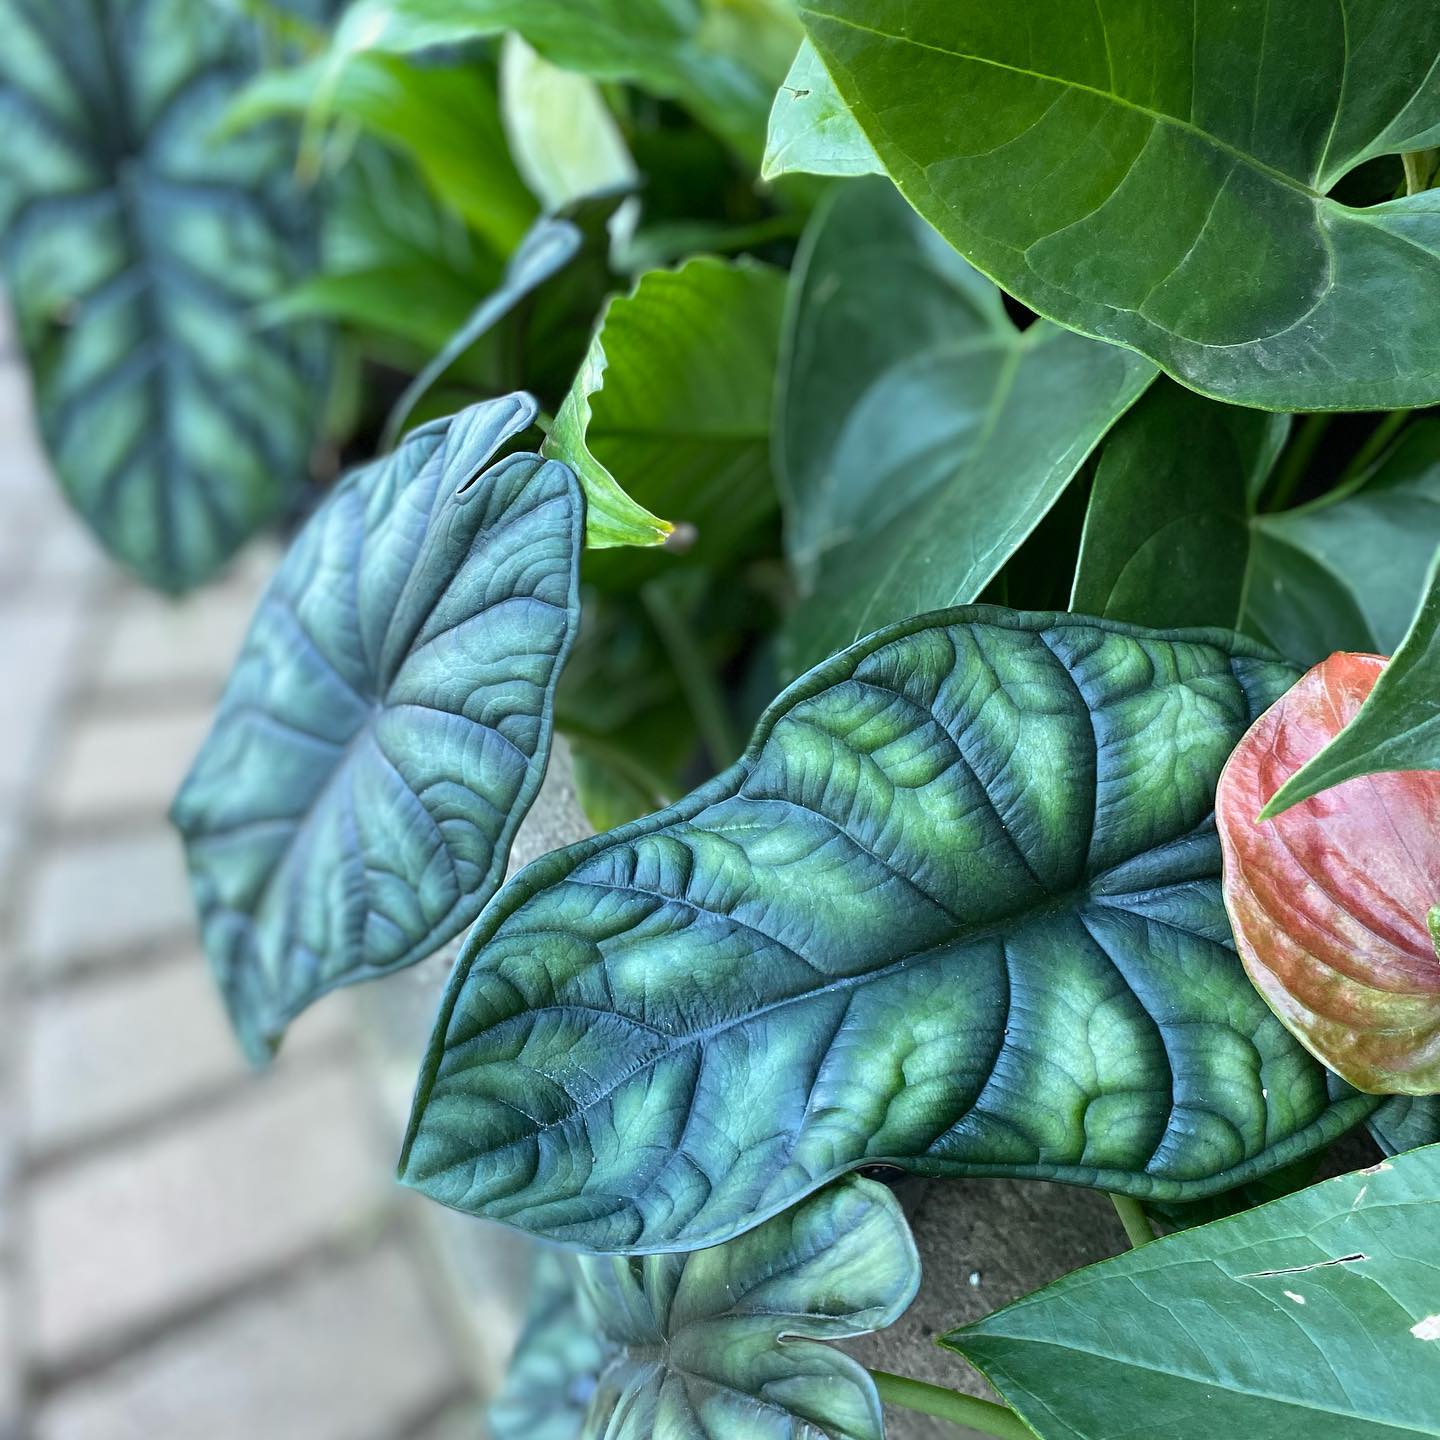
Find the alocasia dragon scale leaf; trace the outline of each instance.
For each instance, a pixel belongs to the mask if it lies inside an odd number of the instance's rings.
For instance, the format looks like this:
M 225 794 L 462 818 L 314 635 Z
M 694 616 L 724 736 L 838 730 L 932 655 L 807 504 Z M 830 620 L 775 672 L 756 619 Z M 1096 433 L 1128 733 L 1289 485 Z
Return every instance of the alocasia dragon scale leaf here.
M 1043 316 L 1149 356 L 1186 385 L 1219 399 L 1274 410 L 1400 408 L 1440 401 L 1440 192 L 1432 190 L 1357 209 L 1331 197 L 1336 183 L 1367 161 L 1440 144 L 1440 7 L 1423 0 L 1009 0 L 801 0 L 802 19 L 842 99 L 906 198 L 970 261 Z
M 1282 782 L 1323 747 L 1356 713 L 1386 666 L 1380 657 L 1339 653 L 1312 669 L 1245 736 L 1224 769 L 1217 798 L 1217 820 L 1223 848 L 1225 897 L 1240 954 L 1253 982 L 1289 1028 L 1331 1068 L 1365 1091 L 1422 1095 L 1440 1091 L 1440 776 L 1430 770 L 1377 774 L 1353 778 L 1264 821 L 1256 818 Z
M 469 924 L 503 876 L 510 840 L 541 783 L 549 748 L 555 686 L 578 623 L 577 572 L 583 533 L 582 505 L 574 475 L 560 463 L 516 453 L 486 467 L 503 443 L 531 426 L 536 406 L 528 395 L 511 395 L 415 430 L 394 454 L 347 476 L 307 523 L 264 593 L 209 736 L 172 808 L 184 838 L 205 944 L 242 1044 L 257 1061 L 276 1046 L 287 1022 L 319 994 L 421 960 Z
M 41 431 L 65 494 L 108 551 L 152 586 L 178 593 L 207 580 L 253 532 L 295 504 L 305 481 L 326 385 L 327 345 L 316 327 L 260 328 L 254 310 L 297 281 L 311 264 L 310 211 L 292 183 L 292 140 L 282 131 L 260 129 L 241 139 L 217 143 L 213 133 L 220 112 L 259 61 L 256 39 L 234 7 L 171 0 L 0 0 L 0 261 L 31 370 Z
M 1212 815 L 1215 784 L 1234 743 L 1293 679 L 1293 671 L 1226 631 L 1149 632 L 1080 617 L 963 607 L 881 630 L 801 678 L 775 701 L 738 764 L 669 809 L 548 857 L 519 874 L 483 914 L 457 964 L 423 1068 L 401 1165 L 405 1182 L 448 1204 L 594 1250 L 643 1252 L 714 1244 L 758 1224 L 844 1171 L 881 1160 L 929 1175 L 1004 1174 L 1058 1179 L 1157 1198 L 1193 1198 L 1233 1186 L 1317 1148 L 1376 1108 L 1316 1064 L 1255 994 L 1230 943 Z
M 898 1202 L 882 1184 L 849 1176 L 725 1245 L 693 1253 L 650 1256 L 641 1261 L 597 1255 L 564 1260 L 547 1256 L 536 1322 L 519 1349 L 505 1395 L 490 1415 L 498 1440 L 537 1440 L 539 1423 L 550 1440 L 707 1440 L 721 1436 L 760 1440 L 883 1440 L 884 1428 L 873 1380 L 856 1360 L 821 1342 L 859 1335 L 892 1324 L 914 1299 L 920 1276 L 919 1259 Z M 575 1332 L 592 1324 L 601 1352 L 588 1409 L 579 1423 L 564 1397 L 591 1389 L 591 1378 L 573 1367 L 584 1352 Z M 574 1273 L 566 1330 L 565 1294 L 555 1286 L 561 1264 Z

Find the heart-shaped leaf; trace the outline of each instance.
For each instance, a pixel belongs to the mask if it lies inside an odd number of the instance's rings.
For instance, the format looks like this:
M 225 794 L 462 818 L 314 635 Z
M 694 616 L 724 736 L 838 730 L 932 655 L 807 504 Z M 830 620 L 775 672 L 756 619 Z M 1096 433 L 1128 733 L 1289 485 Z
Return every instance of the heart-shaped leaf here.
M 1440 1256 L 1433 1227 L 1440 1200 L 1440 1147 L 1431 1147 L 1311 1187 L 1252 1211 L 1168 1238 L 1065 1277 L 941 1341 L 974 1363 L 1043 1440 L 1214 1440 L 1217 1436 L 1285 1440 L 1308 1434 L 1326 1440 L 1391 1440 L 1391 1436 L 1440 1436 Z
M 208 579 L 252 533 L 294 503 L 307 474 L 316 416 L 323 411 L 327 347 L 322 334 L 304 328 L 258 332 L 252 309 L 294 282 L 309 264 L 310 216 L 289 181 L 291 158 L 284 133 L 264 131 L 218 146 L 209 134 L 229 97 L 254 68 L 255 40 L 243 20 L 221 7 L 180 0 L 0 0 L 0 110 L 7 136 L 0 153 L 0 259 L 32 373 L 40 428 L 67 496 L 106 548 L 151 585 L 180 592 Z
M 1244 737 L 1224 769 L 1217 797 L 1217 821 L 1224 853 L 1225 898 L 1241 956 L 1253 982 L 1282 1020 L 1325 1063 L 1363 1091 L 1427 1095 L 1440 1087 L 1440 773 L 1386 773 L 1350 780 L 1267 820 L 1256 818 L 1280 785 L 1354 717 L 1386 664 L 1380 657 L 1339 653 L 1307 673 Z
M 596 1318 L 578 1288 L 580 1260 L 561 1252 L 542 1250 L 534 1258 L 528 1316 L 500 1392 L 487 1408 L 486 1419 L 491 1440 L 579 1440 L 600 1373 L 608 1357 Z
M 659 270 L 642 275 L 631 294 L 615 298 L 604 311 L 585 361 L 547 439 L 544 452 L 566 461 L 580 477 L 588 502 L 587 539 L 591 547 L 660 545 L 674 527 L 655 516 L 666 515 L 695 527 L 694 560 L 708 564 L 727 559 L 774 510 L 775 500 L 768 459 L 772 397 L 784 286 L 783 275 L 769 266 L 696 257 L 675 271 Z M 607 566 L 598 556 L 586 575 L 633 578 L 656 568 L 628 555 Z
M 1148 355 L 1187 386 L 1222 399 L 1273 409 L 1388 409 L 1440 401 L 1440 193 L 1427 192 L 1356 210 L 1328 196 L 1338 181 L 1366 161 L 1440 143 L 1440 9 L 1428 0 L 1360 0 L 1318 6 L 1311 0 L 1241 0 L 1223 5 L 1137 0 L 1121 5 L 1019 0 L 1002 13 L 978 0 L 802 0 L 802 18 L 841 95 L 901 191 L 968 259 L 1043 316 Z
M 1440 556 L 1438 552 L 1427 578 L 1425 592 L 1410 629 L 1390 663 L 1369 684 L 1360 704 L 1347 710 L 1344 727 L 1333 726 L 1323 737 L 1328 743 L 1314 753 L 1269 796 L 1265 816 L 1278 816 L 1290 807 L 1349 779 L 1390 771 L 1440 771 L 1440 722 L 1435 702 L 1440 675 Z M 1433 773 L 1428 778 L 1412 777 L 1413 783 L 1429 786 L 1440 784 Z
M 1294 511 L 1262 513 L 1258 505 L 1290 426 L 1287 418 L 1212 402 L 1162 380 L 1120 421 L 1105 442 L 1091 496 L 1070 606 L 1077 610 L 1142 624 L 1215 624 L 1244 630 L 1299 663 L 1313 663 L 1337 649 L 1391 649 L 1400 641 L 1416 604 L 1440 529 L 1440 422 L 1414 424 L 1360 487 L 1348 485 Z
M 555 685 L 578 620 L 577 574 L 582 522 L 575 477 L 562 465 L 519 453 L 484 468 L 504 441 L 529 427 L 536 411 L 529 396 L 510 396 L 416 430 L 395 454 L 349 475 L 310 519 L 264 593 L 212 729 L 172 809 L 184 838 L 206 946 L 239 1036 L 251 1058 L 264 1059 L 298 1011 L 335 986 L 380 975 L 424 958 L 470 923 L 503 876 L 509 844 L 542 779 L 548 753 Z
M 580 1432 L 590 1440 L 694 1440 L 743 1435 L 748 1440 L 883 1440 L 884 1426 L 873 1382 L 863 1365 L 821 1341 L 852 1337 L 892 1324 L 913 1300 L 920 1279 L 919 1261 L 899 1204 L 884 1186 L 851 1176 L 725 1245 L 694 1253 L 655 1255 L 638 1262 L 619 1257 L 581 1257 L 577 1262 L 581 1309 L 593 1317 L 605 1352 L 604 1368 Z M 537 1359 L 523 1343 L 517 1358 L 528 1380 Z M 551 1331 L 539 1336 L 554 1348 Z
M 801 669 L 879 626 L 928 610 L 975 599 L 1045 515 L 1106 431 L 1152 381 L 1153 367 L 1128 353 L 1040 323 L 1021 333 L 1005 314 L 999 293 L 910 211 L 888 182 L 876 179 L 838 185 L 810 223 L 791 283 L 777 419 L 776 456 L 785 494 L 787 547 L 807 593 L 790 622 L 787 639 L 793 669 Z
M 811 42 L 803 42 L 773 104 L 761 177 L 769 181 L 792 172 L 849 177 L 884 172 L 871 145 L 850 114 Z
M 1211 811 L 1220 769 L 1237 740 L 1294 676 L 1247 642 L 1214 630 L 1165 635 L 1075 617 L 972 608 L 919 618 L 870 637 L 805 676 L 774 702 L 740 763 L 668 810 L 548 857 L 522 872 L 491 905 L 465 944 L 422 1070 L 402 1164 L 405 1181 L 444 1203 L 596 1250 L 642 1251 L 713 1244 L 757 1224 L 841 1172 L 883 1160 L 926 1175 L 1029 1175 L 1178 1200 L 1230 1188 L 1321 1146 L 1376 1108 L 1325 1073 L 1263 1005 L 1230 946 Z

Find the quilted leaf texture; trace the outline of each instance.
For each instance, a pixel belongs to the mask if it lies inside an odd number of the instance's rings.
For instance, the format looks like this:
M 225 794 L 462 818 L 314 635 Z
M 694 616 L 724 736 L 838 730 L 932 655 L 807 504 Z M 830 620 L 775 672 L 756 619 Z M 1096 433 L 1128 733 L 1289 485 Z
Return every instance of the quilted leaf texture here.
M 207 580 L 256 529 L 294 505 L 307 474 L 316 418 L 323 410 L 327 348 L 323 332 L 305 325 L 260 329 L 253 311 L 295 283 L 310 265 L 314 224 L 292 181 L 293 141 L 284 130 L 262 128 L 241 139 L 217 143 L 212 132 L 223 109 L 256 67 L 256 37 L 235 8 L 190 0 L 0 0 L 0 236 L 0 262 L 32 371 L 40 428 L 67 497 L 106 548 L 149 584 L 177 593 Z
M 1153 632 L 1079 617 L 970 607 L 924 616 L 876 633 L 808 673 L 775 702 L 737 765 L 668 810 L 542 859 L 511 881 L 469 936 L 424 1062 L 401 1166 L 405 1181 L 447 1204 L 594 1250 L 643 1252 L 711 1245 L 754 1226 L 847 1169 L 883 1161 L 926 1175 L 1033 1175 L 1163 1199 L 1196 1198 L 1246 1182 L 1322 1145 L 1375 1108 L 1316 1063 L 1255 994 L 1234 951 L 1220 892 L 1220 854 L 1211 814 L 1220 767 L 1248 726 L 1294 679 L 1294 672 L 1228 631 Z
M 273 1051 L 287 1022 L 315 998 L 338 985 L 375 977 L 426 957 L 471 922 L 502 877 L 510 842 L 542 779 L 550 743 L 554 689 L 578 622 L 578 558 L 583 536 L 583 507 L 573 475 L 563 464 L 516 453 L 485 469 L 503 442 L 529 427 L 536 409 L 530 396 L 513 394 L 417 429 L 393 455 L 349 475 L 308 522 L 263 596 L 211 731 L 172 808 L 183 835 L 206 945 L 241 1042 L 256 1061 Z

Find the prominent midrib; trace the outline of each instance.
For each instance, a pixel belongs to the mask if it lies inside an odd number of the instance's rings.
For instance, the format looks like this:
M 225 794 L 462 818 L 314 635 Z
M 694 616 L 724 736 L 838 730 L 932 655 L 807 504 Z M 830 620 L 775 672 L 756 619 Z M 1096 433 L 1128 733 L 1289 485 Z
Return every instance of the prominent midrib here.
M 1154 123 L 1166 125 L 1182 131 L 1217 149 L 1275 182 L 1296 190 L 1314 203 L 1326 198 L 1321 192 L 1191 122 L 1141 104 L 1117 93 L 1078 81 L 1029 69 L 981 55 L 955 50 L 907 36 L 900 36 L 833 13 L 815 11 L 803 5 L 801 13 L 884 39 L 926 50 L 958 60 L 971 62 L 1088 94 L 1143 115 Z

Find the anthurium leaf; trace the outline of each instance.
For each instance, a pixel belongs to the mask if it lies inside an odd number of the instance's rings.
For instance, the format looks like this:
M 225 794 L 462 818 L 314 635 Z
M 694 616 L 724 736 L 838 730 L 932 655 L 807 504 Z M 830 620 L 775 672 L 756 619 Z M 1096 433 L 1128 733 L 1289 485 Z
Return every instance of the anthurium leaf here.
M 845 1170 L 880 1161 L 928 1175 L 1004 1174 L 1066 1180 L 1148 1197 L 1195 1198 L 1240 1184 L 1318 1148 L 1376 1107 L 1325 1073 L 1265 1007 L 1234 954 L 1220 894 L 1220 851 L 1210 818 L 1219 771 L 1235 742 L 1294 676 L 1249 643 L 1216 631 L 1165 635 L 1075 617 L 972 608 L 918 618 L 874 635 L 801 678 L 770 707 L 741 762 L 666 811 L 546 858 L 518 875 L 487 910 L 462 951 L 422 1070 L 402 1164 L 405 1182 L 448 1204 L 596 1250 L 641 1251 L 712 1244 L 751 1227 Z
M 873 1381 L 860 1363 L 822 1342 L 859 1335 L 892 1324 L 913 1300 L 920 1279 L 919 1261 L 899 1204 L 884 1185 L 850 1176 L 728 1244 L 690 1254 L 654 1255 L 637 1262 L 619 1256 L 580 1259 L 582 1285 L 613 1355 L 601 1378 L 583 1433 L 592 1440 L 696 1440 L 743 1434 L 749 1440 L 883 1440 L 884 1427 Z
M 1006 316 L 998 292 L 909 210 L 888 182 L 878 179 L 841 183 L 815 213 L 792 277 L 777 415 L 777 463 L 785 496 L 787 547 L 806 593 L 786 636 L 795 670 L 824 657 L 877 626 L 934 608 L 975 599 L 1045 515 L 1103 434 L 1153 380 L 1153 367 L 1133 355 L 1040 323 L 1021 333 Z
M 1216 815 L 1225 861 L 1225 899 L 1240 954 L 1253 982 L 1286 1025 L 1331 1068 L 1364 1091 L 1426 1095 L 1440 1089 L 1440 774 L 1418 771 L 1353 778 L 1272 818 L 1257 818 L 1279 786 L 1354 717 L 1386 665 L 1380 657 L 1339 653 L 1308 672 L 1244 737 L 1227 764 L 1219 786 Z
M 1327 743 L 1298 758 L 1304 762 L 1294 773 L 1274 777 L 1285 782 L 1264 797 L 1266 816 L 1277 816 L 1295 805 L 1345 781 L 1389 771 L 1440 771 L 1440 713 L 1436 709 L 1437 678 L 1440 674 L 1440 555 L 1438 551 L 1427 577 L 1424 594 L 1412 625 L 1389 664 L 1383 668 L 1357 704 L 1346 709 L 1343 728 L 1326 736 Z M 1414 778 L 1413 784 L 1435 785 L 1434 779 Z
M 588 354 L 546 440 L 545 453 L 564 460 L 578 473 L 587 495 L 587 542 L 592 548 L 661 544 L 675 527 L 660 515 L 692 525 L 697 535 L 690 554 L 697 562 L 724 562 L 773 511 L 776 503 L 768 459 L 772 395 L 784 291 L 783 274 L 768 266 L 698 257 L 673 271 L 652 271 L 641 277 L 630 294 L 613 299 L 602 316 Z
M 1330 1440 L 1388 1440 L 1388 1436 L 1440 1436 L 1440 1254 L 1435 1247 L 1434 1214 L 1440 1199 L 1440 1147 L 1429 1147 L 1320 1184 L 1240 1215 L 1176 1235 L 1065 1277 L 941 1341 L 973 1362 L 1043 1440 L 1115 1440 L 1142 1435 L 1182 1440 L 1244 1435 L 1249 1440 L 1290 1440 L 1306 1434 Z
M 775 99 L 770 116 L 766 150 L 762 165 L 762 178 L 770 181 L 792 172 L 850 177 L 884 172 L 873 148 L 847 109 L 811 42 L 804 41 Z
M 1382 1150 L 1389 1156 L 1440 1142 L 1440 1096 L 1402 1096 L 1389 1097 L 1372 1115 L 1366 1123 L 1370 1133 Z
M 294 1015 L 325 991 L 421 960 L 468 925 L 503 876 L 510 839 L 539 787 L 548 752 L 555 682 L 576 625 L 580 503 L 572 474 L 533 455 L 512 455 L 486 468 L 498 448 L 533 422 L 534 402 L 517 394 L 416 430 L 395 454 L 349 475 L 308 522 L 264 593 L 211 732 L 172 807 L 184 839 L 206 946 L 238 1033 L 251 1056 L 264 1059 Z
M 388 416 L 382 438 L 382 449 L 392 448 L 418 403 L 458 360 L 500 321 L 580 254 L 585 237 L 578 226 L 567 220 L 547 217 L 537 221 L 511 256 L 499 286 L 478 304 L 408 385 Z
M 1244 0 L 1228 5 L 1178 5 L 1172 0 L 1086 5 L 1023 0 L 998 18 L 993 6 L 966 0 L 801 0 L 802 19 L 841 95 L 901 191 L 965 256 L 1042 316 L 1148 355 L 1187 386 L 1224 400 L 1271 409 L 1391 409 L 1440 401 L 1440 193 L 1422 193 L 1360 210 L 1327 195 L 1348 173 L 1374 157 L 1424 149 L 1440 141 L 1440 89 L 1432 83 L 1440 45 L 1440 9 L 1424 0 L 1360 0 L 1318 7 L 1309 0 Z
M 1295 510 L 1263 514 L 1256 506 L 1290 426 L 1287 418 L 1212 402 L 1162 380 L 1120 421 L 1105 441 L 1091 496 L 1070 606 L 1077 610 L 1143 624 L 1207 624 L 1239 628 L 1300 663 L 1313 663 L 1337 649 L 1391 649 L 1400 641 L 1421 590 L 1440 527 L 1440 421 L 1412 425 L 1392 452 L 1359 487 L 1347 485 Z
M 500 1392 L 486 1409 L 490 1440 L 578 1440 L 607 1355 L 594 1314 L 578 1289 L 579 1259 L 553 1250 L 540 1250 L 534 1259 L 528 1315 Z
M 109 551 L 153 586 L 181 592 L 210 577 L 254 531 L 295 503 L 308 471 L 317 415 L 323 412 L 327 346 L 319 329 L 256 332 L 252 309 L 294 282 L 310 265 L 308 210 L 291 185 L 289 144 L 284 134 L 262 131 L 230 144 L 213 144 L 209 134 L 225 102 L 255 67 L 255 39 L 242 19 L 188 0 L 59 0 L 41 5 L 0 0 L 0 111 L 7 133 L 0 155 L 0 260 L 33 377 L 38 421 L 61 483 L 77 510 Z

